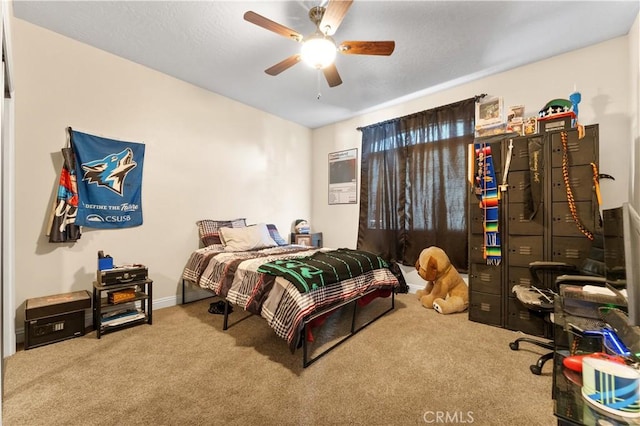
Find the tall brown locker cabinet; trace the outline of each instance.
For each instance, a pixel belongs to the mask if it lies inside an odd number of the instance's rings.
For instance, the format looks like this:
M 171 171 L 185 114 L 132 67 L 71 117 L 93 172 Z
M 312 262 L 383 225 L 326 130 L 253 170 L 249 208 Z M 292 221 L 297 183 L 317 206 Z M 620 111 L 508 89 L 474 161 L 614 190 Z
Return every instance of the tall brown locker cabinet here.
M 505 135 L 476 139 L 476 143 L 490 144 L 497 182 L 502 184 L 505 161 L 510 157 L 510 165 L 507 177 L 507 191 L 500 191 L 498 228 L 501 241 L 501 261 L 499 265 L 487 265 L 483 257 L 484 213 L 472 187 L 470 196 L 469 217 L 469 319 L 474 321 L 540 336 L 549 335 L 549 326 L 543 315 L 534 312 L 521 305 L 511 290 L 515 284 L 531 285 L 528 263 L 539 260 L 563 261 L 579 266 L 586 257 L 591 246 L 591 240 L 579 229 L 569 206 L 565 181 L 566 174 L 575 204 L 578 219 L 583 228 L 591 232 L 599 232 L 601 223 L 593 178 L 598 166 L 598 125 L 585 126 L 585 137 L 579 140 L 577 129 L 566 130 L 567 164 L 563 169 L 563 152 L 562 131 L 524 136 Z M 545 285 L 551 285 L 549 276 Z

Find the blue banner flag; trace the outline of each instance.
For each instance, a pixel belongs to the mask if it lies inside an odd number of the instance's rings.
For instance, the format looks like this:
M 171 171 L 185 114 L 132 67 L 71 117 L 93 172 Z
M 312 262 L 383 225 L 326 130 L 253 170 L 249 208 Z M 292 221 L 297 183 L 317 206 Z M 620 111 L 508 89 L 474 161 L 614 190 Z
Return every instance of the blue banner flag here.
M 75 225 L 105 229 L 124 228 L 142 225 L 141 193 L 143 164 L 146 145 L 139 143 L 119 141 L 96 136 L 76 131 L 71 131 L 71 144 L 76 157 L 76 171 L 79 201 Z

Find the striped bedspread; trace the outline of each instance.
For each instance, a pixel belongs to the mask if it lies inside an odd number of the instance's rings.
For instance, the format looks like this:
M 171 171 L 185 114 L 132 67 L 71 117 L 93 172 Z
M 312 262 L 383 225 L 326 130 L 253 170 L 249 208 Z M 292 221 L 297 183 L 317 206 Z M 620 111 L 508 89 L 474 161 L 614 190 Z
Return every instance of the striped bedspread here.
M 293 245 L 244 252 L 225 252 L 219 247 L 199 249 L 192 253 L 183 273 L 183 278 L 211 291 L 218 295 L 252 313 L 262 316 L 277 335 L 286 340 L 292 353 L 296 349 L 305 317 L 327 306 L 353 298 L 371 289 L 393 289 L 399 285 L 397 277 L 387 268 L 371 269 L 347 279 L 315 288 L 303 293 L 293 283 L 282 277 L 258 272 L 258 268 L 267 263 L 279 260 L 307 257 L 316 253 L 332 253 L 331 249 L 306 248 Z

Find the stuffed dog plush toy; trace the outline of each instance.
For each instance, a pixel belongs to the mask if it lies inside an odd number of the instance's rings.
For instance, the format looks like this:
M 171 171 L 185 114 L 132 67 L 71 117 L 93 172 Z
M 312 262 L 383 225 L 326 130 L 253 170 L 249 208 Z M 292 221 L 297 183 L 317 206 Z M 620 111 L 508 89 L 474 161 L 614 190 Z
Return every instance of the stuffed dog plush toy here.
M 423 290 L 418 290 L 416 294 L 424 307 L 435 310 L 439 313 L 446 314 L 465 311 L 468 307 L 468 287 L 460 275 L 451 263 L 445 252 L 441 248 L 434 246 L 430 246 L 422 251 L 415 266 L 420 277 L 428 282 Z

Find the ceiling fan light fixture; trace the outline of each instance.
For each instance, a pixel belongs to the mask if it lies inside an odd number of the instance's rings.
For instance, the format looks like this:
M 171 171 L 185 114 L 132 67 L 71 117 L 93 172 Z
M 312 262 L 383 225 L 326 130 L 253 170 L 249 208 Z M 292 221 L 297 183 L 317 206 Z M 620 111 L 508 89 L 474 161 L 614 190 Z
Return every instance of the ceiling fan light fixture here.
M 332 38 L 318 32 L 310 36 L 303 44 L 301 50 L 301 57 L 303 61 L 313 68 L 322 69 L 334 63 L 337 51 L 335 43 Z
M 300 52 L 288 57 L 265 70 L 268 75 L 275 76 L 302 61 L 317 70 L 321 70 L 329 86 L 334 87 L 341 85 L 342 81 L 335 64 L 338 48 L 333 37 L 354 0 L 321 0 L 326 6 L 317 6 L 310 9 L 309 18 L 317 29 L 307 37 L 296 31 L 269 19 L 252 11 L 247 11 L 244 15 L 245 20 L 272 32 L 302 44 Z M 395 46 L 395 41 L 342 41 L 339 48 L 341 54 L 352 55 L 371 55 L 388 56 L 393 53 Z

